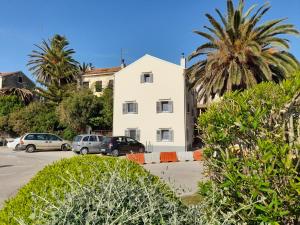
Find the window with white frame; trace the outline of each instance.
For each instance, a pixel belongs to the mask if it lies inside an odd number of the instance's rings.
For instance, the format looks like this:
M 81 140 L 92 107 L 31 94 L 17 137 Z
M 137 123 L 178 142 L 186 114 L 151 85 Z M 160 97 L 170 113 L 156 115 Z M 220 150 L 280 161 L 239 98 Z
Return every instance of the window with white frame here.
M 141 79 L 141 83 L 153 83 L 153 74 L 150 72 L 146 72 L 148 73 L 142 73 L 140 79 Z
M 157 112 L 158 113 L 173 113 L 173 101 L 167 100 L 160 100 L 162 101 L 158 101 L 156 106 Z
M 129 128 L 125 130 L 125 135 L 126 137 L 130 137 L 131 138 L 139 141 L 140 139 L 140 130 L 136 128 Z
M 137 114 L 138 112 L 138 104 L 135 102 L 125 102 L 127 103 L 123 103 L 123 114 Z
M 102 88 L 103 90 L 102 85 L 102 81 L 96 81 L 95 84 L 95 92 L 102 92 Z
M 157 130 L 157 141 L 160 142 L 173 142 L 174 137 L 174 133 L 172 129 L 163 129 L 165 128 Z

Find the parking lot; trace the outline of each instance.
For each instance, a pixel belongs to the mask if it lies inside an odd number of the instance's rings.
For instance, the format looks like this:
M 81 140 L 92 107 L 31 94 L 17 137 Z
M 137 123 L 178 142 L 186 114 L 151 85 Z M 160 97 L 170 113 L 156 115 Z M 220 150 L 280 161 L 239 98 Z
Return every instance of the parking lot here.
M 0 147 L 0 208 L 5 200 L 17 193 L 18 189 L 28 182 L 36 173 L 48 164 L 63 158 L 68 158 L 74 156 L 74 152 L 54 151 L 48 151 L 28 153 L 22 151 L 18 152 L 13 151 L 5 147 Z M 176 163 L 152 164 L 144 165 L 144 168 L 148 170 L 153 174 L 158 176 L 170 184 L 173 189 L 180 195 L 187 195 L 195 193 L 197 189 L 197 182 L 203 178 L 202 172 L 203 168 L 202 162 L 180 162 Z

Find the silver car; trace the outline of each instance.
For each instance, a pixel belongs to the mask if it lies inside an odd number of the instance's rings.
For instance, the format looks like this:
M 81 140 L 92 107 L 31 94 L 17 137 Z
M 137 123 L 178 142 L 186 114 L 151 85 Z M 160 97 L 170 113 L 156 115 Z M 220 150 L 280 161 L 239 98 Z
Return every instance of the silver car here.
M 86 134 L 82 134 L 84 135 L 79 135 L 75 137 L 72 143 L 72 150 L 77 153 L 83 154 L 94 153 L 101 153 L 101 147 L 104 137 L 100 135 Z

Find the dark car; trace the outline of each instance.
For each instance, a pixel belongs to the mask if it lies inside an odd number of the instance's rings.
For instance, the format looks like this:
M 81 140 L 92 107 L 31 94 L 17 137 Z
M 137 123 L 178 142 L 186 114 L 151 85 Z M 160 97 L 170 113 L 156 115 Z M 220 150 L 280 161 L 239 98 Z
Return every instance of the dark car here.
M 141 143 L 136 140 L 129 137 L 121 136 L 115 136 L 113 137 L 105 137 L 102 143 L 101 152 L 105 154 L 109 154 L 114 156 L 125 155 L 123 154 L 134 153 L 141 153 L 145 152 L 145 146 Z

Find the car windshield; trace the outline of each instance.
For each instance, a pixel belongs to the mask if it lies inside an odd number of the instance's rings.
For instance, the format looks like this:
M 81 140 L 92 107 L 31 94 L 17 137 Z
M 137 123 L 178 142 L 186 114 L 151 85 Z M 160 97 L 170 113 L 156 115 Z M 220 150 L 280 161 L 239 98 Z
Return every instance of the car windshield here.
M 77 136 L 74 138 L 74 142 L 80 142 L 82 138 L 82 136 Z

